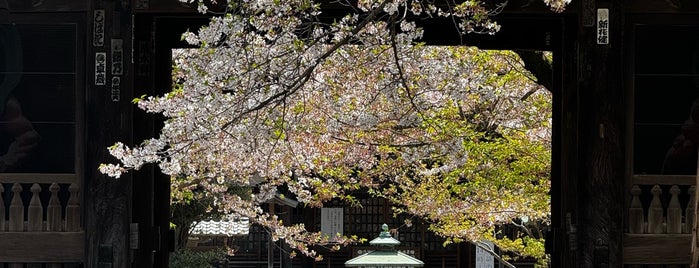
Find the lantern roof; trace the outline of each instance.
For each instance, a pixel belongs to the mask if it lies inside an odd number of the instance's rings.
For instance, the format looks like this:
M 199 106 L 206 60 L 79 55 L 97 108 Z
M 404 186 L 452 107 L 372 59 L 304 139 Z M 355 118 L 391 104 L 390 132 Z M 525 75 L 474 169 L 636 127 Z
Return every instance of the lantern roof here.
M 400 244 L 400 241 L 399 241 L 392 237 L 392 236 L 389 231 L 388 225 L 383 223 L 382 227 L 382 231 L 379 235 L 379 236 L 369 242 L 371 244 L 369 245 L 378 246 L 388 246 L 392 247 Z
M 345 267 L 421 267 L 425 264 L 418 259 L 399 251 L 395 250 L 393 246 L 400 244 L 400 242 L 391 236 L 387 225 L 383 223 L 382 230 L 379 236 L 371 241 L 370 244 L 377 247 L 377 249 L 361 255 L 345 262 Z

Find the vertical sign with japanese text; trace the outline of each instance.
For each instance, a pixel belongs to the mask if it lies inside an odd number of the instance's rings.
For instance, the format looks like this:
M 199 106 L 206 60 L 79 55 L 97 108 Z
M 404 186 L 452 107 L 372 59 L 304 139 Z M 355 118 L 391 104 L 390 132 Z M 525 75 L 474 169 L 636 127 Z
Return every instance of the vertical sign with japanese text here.
M 95 85 L 105 85 L 106 81 L 106 68 L 107 62 L 106 57 L 107 57 L 105 52 L 96 52 L 95 55 Z
M 323 235 L 327 235 L 332 238 L 343 234 L 343 208 L 321 208 L 321 232 Z
M 129 237 L 130 249 L 139 249 L 139 223 L 130 223 L 129 233 Z
M 111 75 L 123 75 L 123 39 L 111 39 Z
M 494 257 L 488 252 L 477 246 L 476 245 L 475 256 L 475 268 L 494 268 Z M 488 246 L 492 249 L 494 245 L 493 244 L 492 242 L 484 241 L 482 243 L 487 245 Z
M 113 78 L 112 76 L 111 87 L 111 100 L 116 102 L 120 100 L 120 83 L 121 81 L 119 76 L 114 76 Z
M 95 10 L 94 13 L 93 46 L 97 47 L 101 47 L 104 46 L 105 30 L 105 11 L 103 10 Z
M 609 44 L 609 9 L 603 8 L 597 9 L 597 44 Z

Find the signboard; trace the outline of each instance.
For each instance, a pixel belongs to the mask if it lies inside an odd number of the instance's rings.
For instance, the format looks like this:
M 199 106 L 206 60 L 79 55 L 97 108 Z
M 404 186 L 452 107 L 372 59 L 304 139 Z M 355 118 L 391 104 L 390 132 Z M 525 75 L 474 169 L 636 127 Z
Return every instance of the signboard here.
M 106 81 L 106 64 L 107 66 L 106 53 L 104 52 L 98 52 L 96 53 L 95 54 L 95 85 L 105 85 Z
M 321 232 L 323 235 L 327 235 L 334 238 L 337 234 L 342 235 L 343 233 L 343 208 L 321 208 Z
M 475 268 L 494 268 L 494 257 L 488 252 L 477 246 L 476 245 L 475 256 Z M 482 243 L 485 244 L 492 249 L 494 245 L 493 244 L 492 242 L 483 241 Z
M 123 75 L 123 39 L 111 39 L 111 75 Z
M 139 224 L 137 223 L 130 223 L 129 236 L 129 248 L 132 249 L 139 249 Z
M 105 11 L 103 10 L 95 10 L 94 13 L 93 46 L 97 47 L 101 47 L 104 45 L 105 31 Z
M 597 44 L 609 44 L 609 9 L 603 8 L 597 10 Z
M 111 100 L 116 102 L 120 100 L 120 83 L 121 81 L 119 76 L 114 76 L 113 78 L 112 76 L 111 87 Z

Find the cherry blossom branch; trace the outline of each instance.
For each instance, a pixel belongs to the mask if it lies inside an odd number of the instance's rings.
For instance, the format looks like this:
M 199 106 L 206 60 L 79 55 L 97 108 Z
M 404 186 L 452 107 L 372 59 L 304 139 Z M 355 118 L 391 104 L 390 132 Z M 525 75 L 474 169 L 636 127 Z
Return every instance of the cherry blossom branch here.
M 319 65 L 326 59 L 343 46 L 349 43 L 351 39 L 378 16 L 383 11 L 383 7 L 391 0 L 383 0 L 379 6 L 374 9 L 356 26 L 353 29 L 350 33 L 339 41 L 335 43 L 321 55 L 308 67 L 304 71 L 289 87 L 289 88 L 275 94 L 239 115 L 229 122 L 224 124 L 221 128 L 227 128 L 233 124 L 238 122 L 241 118 L 251 112 L 259 110 L 280 98 L 284 98 L 295 93 L 297 91 L 309 80 L 313 72 L 316 68 Z

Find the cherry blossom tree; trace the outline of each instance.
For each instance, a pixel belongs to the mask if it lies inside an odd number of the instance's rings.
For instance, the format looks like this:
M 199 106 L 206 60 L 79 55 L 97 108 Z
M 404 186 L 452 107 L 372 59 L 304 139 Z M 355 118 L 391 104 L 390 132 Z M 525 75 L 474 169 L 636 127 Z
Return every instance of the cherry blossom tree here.
M 134 101 L 146 112 L 162 114 L 167 118 L 158 136 L 131 147 L 119 142 L 108 149 L 120 163 L 100 165 L 100 171 L 114 177 L 153 162 L 164 173 L 172 176 L 173 198 L 181 198 L 194 188 L 204 189 L 224 212 L 246 217 L 270 230 L 273 240 L 284 239 L 295 252 L 321 259 L 311 245 L 324 245 L 334 248 L 356 241 L 357 237 L 329 238 L 308 230 L 301 224 L 286 223 L 264 211 L 262 206 L 283 186 L 303 204 L 318 207 L 335 198 L 354 204 L 353 192 L 363 191 L 392 200 L 398 213 L 407 213 L 431 223 L 431 230 L 451 241 L 491 241 L 518 254 L 543 258 L 542 239 L 533 235 L 511 238 L 498 236 L 498 225 L 547 221 L 549 213 L 550 130 L 551 118 L 550 94 L 528 73 L 515 53 L 483 51 L 470 47 L 433 47 L 419 42 L 423 32 L 414 20 L 431 17 L 452 17 L 457 31 L 495 34 L 500 26 L 489 17 L 495 11 L 479 1 L 445 4 L 416 0 L 364 0 L 334 3 L 344 5 L 348 13 L 331 21 L 324 17 L 321 3 L 311 0 L 229 0 L 225 14 L 214 16 L 208 26 L 184 34 L 182 39 L 201 48 L 175 52 L 175 81 L 172 92 L 161 96 L 145 96 Z M 230 195 L 229 187 L 256 187 L 252 196 Z M 567 4 L 564 0 L 544 0 L 553 10 L 560 11 Z M 199 3 L 199 10 L 206 13 L 206 5 Z

